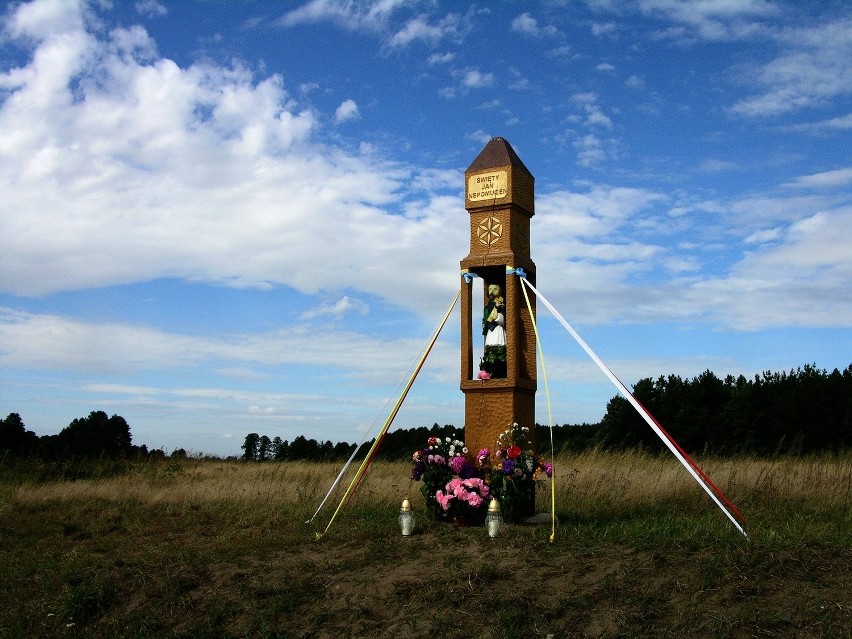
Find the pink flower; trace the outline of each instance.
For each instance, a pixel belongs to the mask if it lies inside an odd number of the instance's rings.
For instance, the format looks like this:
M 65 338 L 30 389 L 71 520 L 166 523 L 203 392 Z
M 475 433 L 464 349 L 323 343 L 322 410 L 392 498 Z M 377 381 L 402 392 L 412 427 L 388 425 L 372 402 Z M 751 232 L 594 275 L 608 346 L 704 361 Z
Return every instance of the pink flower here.
M 479 451 L 476 457 L 477 462 L 481 465 L 486 461 L 490 454 L 489 449 L 485 448 Z
M 449 510 L 451 500 L 455 497 L 451 494 L 445 494 L 439 489 L 436 493 L 435 497 L 439 504 L 445 511 Z
M 463 485 L 469 489 L 473 492 L 478 491 L 478 494 L 483 497 L 487 497 L 489 493 L 489 489 L 488 485 L 484 483 L 481 479 L 477 478 L 471 478 L 463 481 Z
M 545 472 L 547 476 L 547 477 L 551 478 L 553 475 L 553 465 L 547 462 L 544 466 Z
M 483 380 L 487 380 L 491 378 L 491 374 L 487 372 L 488 371 L 480 370 L 477 376 L 479 380 L 480 379 Z
M 467 501 L 469 505 L 475 508 L 481 506 L 484 500 L 477 493 L 473 492 L 468 495 Z

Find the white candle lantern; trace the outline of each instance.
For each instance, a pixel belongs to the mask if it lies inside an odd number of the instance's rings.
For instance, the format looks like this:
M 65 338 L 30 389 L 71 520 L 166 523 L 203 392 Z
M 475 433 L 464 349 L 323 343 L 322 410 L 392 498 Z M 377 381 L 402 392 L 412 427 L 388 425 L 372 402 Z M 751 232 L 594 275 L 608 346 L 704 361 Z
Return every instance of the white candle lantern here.
M 409 499 L 407 498 L 403 500 L 400 511 L 399 519 L 399 523 L 401 530 L 403 536 L 410 536 L 414 530 L 415 524 L 415 520 Z
M 489 537 L 493 538 L 497 536 L 501 527 L 502 527 L 503 521 L 499 501 L 493 497 L 489 505 L 485 521 L 485 524 Z

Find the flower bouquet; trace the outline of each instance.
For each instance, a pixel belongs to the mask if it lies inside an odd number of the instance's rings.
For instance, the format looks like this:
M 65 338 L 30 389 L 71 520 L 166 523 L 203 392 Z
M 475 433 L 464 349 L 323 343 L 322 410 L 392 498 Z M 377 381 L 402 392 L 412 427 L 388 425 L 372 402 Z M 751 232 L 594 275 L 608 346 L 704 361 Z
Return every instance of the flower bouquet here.
M 484 519 L 490 498 L 495 496 L 500 502 L 504 518 L 508 521 L 517 521 L 534 513 L 536 487 L 542 473 L 552 478 L 553 469 L 551 464 L 542 462 L 532 449 L 528 428 L 513 423 L 498 439 L 493 456 L 489 449 L 481 449 L 473 460 L 469 459 L 467 449 L 459 439 L 430 437 L 426 446 L 413 454 L 411 478 L 416 481 L 423 480 L 421 491 L 426 501 L 426 508 L 432 518 L 438 521 L 462 521 L 466 523 L 481 523 Z
M 436 492 L 435 499 L 443 510 L 456 521 L 457 525 L 477 525 L 483 523 L 486 512 L 486 501 L 490 494 L 489 486 L 481 479 L 477 477 L 465 479 L 456 476 L 445 485 L 444 489 Z
M 448 485 L 453 478 L 468 479 L 473 478 L 476 473 L 473 467 L 466 458 L 467 450 L 462 441 L 448 437 L 442 438 L 431 436 L 427 441 L 427 445 L 422 449 L 415 451 L 412 457 L 412 471 L 411 478 L 416 481 L 423 480 L 421 491 L 426 501 L 426 509 L 433 518 L 439 520 L 452 520 L 452 514 L 437 499 L 438 492 L 447 495 Z
M 533 515 L 535 511 L 535 495 L 536 487 L 542 473 L 551 478 L 553 473 L 552 464 L 543 462 L 532 448 L 528 427 L 514 423 L 498 437 L 497 446 L 493 454 L 487 449 L 480 450 L 476 457 L 477 464 L 488 477 L 492 495 L 500 501 L 504 518 L 508 521 L 517 521 L 525 517 Z

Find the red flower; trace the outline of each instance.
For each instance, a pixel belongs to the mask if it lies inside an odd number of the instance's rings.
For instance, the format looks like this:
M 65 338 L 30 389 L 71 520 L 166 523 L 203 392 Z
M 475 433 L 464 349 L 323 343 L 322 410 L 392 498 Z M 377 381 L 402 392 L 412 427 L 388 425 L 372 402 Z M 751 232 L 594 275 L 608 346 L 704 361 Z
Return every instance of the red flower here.
M 508 448 L 507 454 L 508 458 L 513 460 L 518 458 L 521 455 L 522 451 L 521 447 L 517 445 L 513 445 Z

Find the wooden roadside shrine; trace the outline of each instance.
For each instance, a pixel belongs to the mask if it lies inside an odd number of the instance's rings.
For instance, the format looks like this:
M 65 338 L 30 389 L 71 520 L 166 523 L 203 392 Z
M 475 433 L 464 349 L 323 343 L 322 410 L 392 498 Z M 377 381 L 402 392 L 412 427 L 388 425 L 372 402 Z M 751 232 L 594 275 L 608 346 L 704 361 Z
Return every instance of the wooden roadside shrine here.
M 460 387 L 465 397 L 465 443 L 471 456 L 483 448 L 494 449 L 498 436 L 515 422 L 535 432 L 536 348 L 534 328 L 535 300 L 530 296 L 533 317 L 528 309 L 516 269 L 521 268 L 526 278 L 535 285 L 535 265 L 530 256 L 530 222 L 534 212 L 534 178 L 508 142 L 501 136 L 489 141 L 465 173 L 465 204 L 470 220 L 470 252 L 461 262 L 461 362 Z M 498 348 L 488 347 L 487 331 L 500 321 L 501 313 L 505 334 L 492 339 L 498 343 Z M 499 348 L 500 338 L 506 343 L 504 349 Z M 481 290 L 481 296 L 473 294 L 474 289 Z

